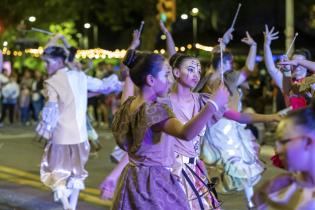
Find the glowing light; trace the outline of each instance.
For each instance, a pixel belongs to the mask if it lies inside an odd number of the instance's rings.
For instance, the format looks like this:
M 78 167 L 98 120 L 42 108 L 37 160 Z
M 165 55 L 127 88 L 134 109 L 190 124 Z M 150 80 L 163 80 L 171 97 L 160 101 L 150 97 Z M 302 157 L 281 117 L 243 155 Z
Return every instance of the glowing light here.
M 182 20 L 184 20 L 188 19 L 188 15 L 186 14 L 182 14 L 181 17 Z
M 91 24 L 89 23 L 85 23 L 84 26 L 85 29 L 89 29 L 91 26 Z
M 196 43 L 195 46 L 198 50 L 199 49 L 210 52 L 213 50 L 213 47 L 209 46 L 202 45 L 198 43 Z
M 199 9 L 197 8 L 193 8 L 192 10 L 192 14 L 195 15 L 197 15 L 199 13 Z
M 36 21 L 36 17 L 32 16 L 31 16 L 27 19 L 31 22 L 35 22 Z

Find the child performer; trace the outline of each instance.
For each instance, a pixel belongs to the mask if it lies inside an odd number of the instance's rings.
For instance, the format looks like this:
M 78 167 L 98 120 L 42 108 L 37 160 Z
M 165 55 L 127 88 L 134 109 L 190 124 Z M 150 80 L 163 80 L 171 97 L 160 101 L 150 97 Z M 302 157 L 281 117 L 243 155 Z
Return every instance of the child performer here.
M 211 72 L 207 72 L 205 76 L 201 81 L 197 88 L 202 92 L 211 93 L 213 88 L 220 79 L 223 72 L 224 83 L 230 92 L 228 107 L 224 112 L 224 117 L 211 127 L 207 127 L 203 142 L 202 155 L 203 160 L 209 165 L 215 167 L 219 171 L 220 175 L 219 192 L 226 192 L 245 190 L 248 208 L 253 208 L 252 198 L 253 194 L 253 187 L 260 179 L 264 168 L 258 156 L 258 151 L 259 147 L 255 140 L 250 130 L 245 130 L 245 124 L 239 123 L 249 123 L 265 121 L 271 121 L 278 120 L 279 115 L 267 115 L 238 113 L 241 111 L 241 93 L 238 86 L 244 82 L 250 72 L 254 67 L 257 47 L 255 42 L 247 32 L 247 37 L 241 40 L 245 43 L 250 46 L 250 51 L 246 61 L 246 66 L 240 71 L 232 71 L 233 57 L 229 52 L 223 52 L 222 61 L 219 53 L 214 53 L 212 61 L 213 68 Z M 226 45 L 230 40 L 231 34 L 233 30 L 229 29 L 224 35 L 223 40 Z
M 128 98 L 116 113 L 113 122 L 113 133 L 117 143 L 120 147 L 128 152 L 129 163 L 125 168 L 120 178 L 113 202 L 113 209 L 190 209 L 186 197 L 179 184 L 176 177 L 171 172 L 171 168 L 174 162 L 174 152 L 173 141 L 168 139 L 171 135 L 184 140 L 190 140 L 196 137 L 205 125 L 209 118 L 217 111 L 216 106 L 221 107 L 225 105 L 227 94 L 226 90 L 221 86 L 214 95 L 211 101 L 201 109 L 200 113 L 198 114 L 184 125 L 177 119 L 169 108 L 166 101 L 161 102 L 156 98 L 164 96 L 167 93 L 169 84 L 168 78 L 170 74 L 170 67 L 168 63 L 161 55 L 153 54 L 142 54 L 138 55 L 134 50 L 129 50 L 127 54 L 127 64 L 130 68 L 130 76 L 133 82 L 140 90 L 139 96 Z
M 87 161 L 89 153 L 89 145 L 87 137 L 86 124 L 87 91 L 99 92 L 105 94 L 121 89 L 122 84 L 119 82 L 117 77 L 113 77 L 102 80 L 97 79 L 87 76 L 83 72 L 76 69 L 72 69 L 66 66 L 67 55 L 66 50 L 61 46 L 51 45 L 45 48 L 42 58 L 46 62 L 46 67 L 49 77 L 45 82 L 45 91 L 48 99 L 42 112 L 42 118 L 36 129 L 39 135 L 49 140 L 48 141 L 43 156 L 41 164 L 40 173 L 41 181 L 53 190 L 54 200 L 62 202 L 64 209 L 70 209 L 75 210 L 80 190 L 84 188 L 84 181 L 88 175 L 84 167 Z M 59 37 L 62 35 L 57 35 L 53 38 Z

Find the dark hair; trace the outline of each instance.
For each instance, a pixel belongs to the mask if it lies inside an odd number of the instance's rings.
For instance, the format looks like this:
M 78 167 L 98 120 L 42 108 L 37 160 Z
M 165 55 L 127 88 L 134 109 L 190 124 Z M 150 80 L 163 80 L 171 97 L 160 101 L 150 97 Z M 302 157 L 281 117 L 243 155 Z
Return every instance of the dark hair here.
M 212 63 L 211 61 L 213 67 L 215 70 L 218 69 L 218 68 L 220 64 L 221 59 L 220 52 L 218 53 L 213 53 L 212 59 Z M 232 55 L 230 52 L 223 52 L 223 62 L 228 61 L 226 60 L 232 59 L 233 56 Z
M 136 86 L 141 87 L 145 84 L 146 77 L 151 74 L 152 76 L 156 77 L 157 75 L 160 71 L 162 66 L 165 59 L 162 55 L 151 53 L 147 53 L 137 52 L 134 50 L 128 50 L 123 60 L 123 62 L 130 70 L 130 77 L 133 82 Z
M 311 53 L 308 49 L 304 48 L 298 48 L 300 49 L 296 49 L 293 54 L 296 55 L 300 55 L 304 56 L 306 60 L 311 60 Z
M 45 48 L 43 52 L 43 56 L 46 57 L 44 56 L 55 58 L 62 58 L 64 62 L 67 57 L 66 51 L 61 47 L 57 46 L 50 46 L 46 48 Z
M 170 59 L 169 61 L 172 68 L 180 68 L 180 67 L 184 60 L 189 59 L 198 59 L 194 57 L 186 54 L 179 53 L 175 53 Z
M 298 109 L 291 112 L 285 117 L 288 118 L 293 118 L 294 121 L 296 125 L 299 125 L 304 127 L 308 130 L 315 130 L 315 100 L 313 100 L 311 104 L 308 106 L 304 108 Z
M 73 62 L 75 58 L 77 51 L 78 50 L 74 47 L 72 46 L 68 48 L 69 52 L 68 58 L 68 62 Z

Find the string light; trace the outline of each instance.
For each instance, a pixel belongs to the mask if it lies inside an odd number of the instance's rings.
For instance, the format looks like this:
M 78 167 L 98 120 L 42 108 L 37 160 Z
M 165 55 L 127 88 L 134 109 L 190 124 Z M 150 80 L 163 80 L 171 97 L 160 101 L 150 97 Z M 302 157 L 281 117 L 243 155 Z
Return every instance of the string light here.
M 209 46 L 202 45 L 198 43 L 196 43 L 195 46 L 196 48 L 202 50 L 210 52 L 213 50 L 213 47 Z
M 113 51 L 107 50 L 99 48 L 94 48 L 96 49 L 78 50 L 75 58 L 80 59 L 87 59 L 85 58 L 94 59 L 98 59 L 113 58 L 120 59 L 124 57 L 126 53 L 126 49 L 118 50 L 120 49 L 116 49 Z M 21 56 L 26 55 L 30 55 L 34 57 L 40 57 L 43 52 L 44 48 L 42 47 L 25 49 L 24 51 L 16 50 L 10 51 L 5 45 L 2 50 L 3 54 L 6 55 Z M 194 46 L 198 49 L 211 52 L 213 49 L 213 47 L 209 46 L 202 45 L 198 43 Z M 178 51 L 184 52 L 184 51 L 192 49 L 193 46 L 191 44 L 187 44 L 187 46 L 175 47 L 175 50 Z M 152 52 L 156 53 L 165 54 L 165 49 L 163 49 L 157 50 L 157 49 Z

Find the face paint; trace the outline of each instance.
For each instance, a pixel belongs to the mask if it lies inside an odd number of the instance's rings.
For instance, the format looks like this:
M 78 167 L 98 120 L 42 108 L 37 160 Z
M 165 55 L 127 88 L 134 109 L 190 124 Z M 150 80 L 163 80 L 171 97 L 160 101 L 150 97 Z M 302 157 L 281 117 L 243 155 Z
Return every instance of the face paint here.
M 196 59 L 190 58 L 192 59 L 185 59 L 180 66 L 179 71 L 179 78 L 178 82 L 183 85 L 188 87 L 191 88 L 195 87 L 198 83 L 200 79 L 201 70 L 201 66 L 199 61 Z

